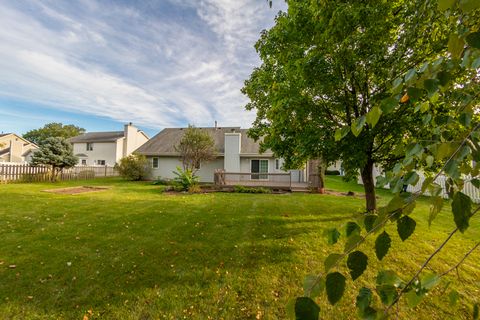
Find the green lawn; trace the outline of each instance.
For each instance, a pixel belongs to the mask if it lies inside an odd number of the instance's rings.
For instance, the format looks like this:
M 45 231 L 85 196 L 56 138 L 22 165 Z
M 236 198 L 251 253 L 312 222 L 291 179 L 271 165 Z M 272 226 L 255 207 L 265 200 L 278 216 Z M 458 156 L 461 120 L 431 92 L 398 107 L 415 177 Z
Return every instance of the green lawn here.
M 111 179 L 83 182 L 70 182 L 55 184 L 22 184 L 0 185 L 0 231 L 2 243 L 0 253 L 0 319 L 80 319 L 91 310 L 93 314 L 89 319 L 285 319 L 285 306 L 289 299 L 302 293 L 302 282 L 305 274 L 323 271 L 323 258 L 333 251 L 341 251 L 342 243 L 329 248 L 322 234 L 326 228 L 340 227 L 353 215 L 360 211 L 364 204 L 363 199 L 326 195 L 300 194 L 267 195 L 214 193 L 195 195 L 174 195 L 160 194 L 157 186 Z M 381 264 L 373 259 L 366 273 L 351 288 L 336 307 L 328 306 L 324 295 L 319 300 L 323 319 L 353 319 L 355 311 L 354 301 L 358 288 L 376 276 L 372 266 L 390 268 L 405 276 L 411 275 L 425 258 L 442 240 L 454 226 L 447 206 L 430 229 L 427 224 L 428 202 L 423 198 L 413 214 L 418 221 L 417 230 L 411 238 L 402 243 L 397 235 L 392 236 L 395 253 L 390 252 Z M 470 319 L 473 302 L 480 302 L 480 254 L 476 251 L 466 262 L 459 273 L 460 279 L 453 273 L 449 279 L 455 281 L 449 286 L 458 290 L 461 296 L 460 303 L 453 307 L 449 305 L 446 293 L 442 293 L 443 283 L 412 313 L 402 304 L 399 319 Z M 464 234 L 457 235 L 431 264 L 433 270 L 444 271 L 454 264 L 480 237 L 479 219 L 475 218 L 470 229 Z M 46 189 L 86 184 L 111 186 L 111 190 L 75 195 L 61 195 L 41 192 Z M 328 189 L 362 191 L 361 185 L 343 183 L 338 178 L 328 177 Z M 387 191 L 380 191 L 379 202 L 384 203 L 391 197 Z

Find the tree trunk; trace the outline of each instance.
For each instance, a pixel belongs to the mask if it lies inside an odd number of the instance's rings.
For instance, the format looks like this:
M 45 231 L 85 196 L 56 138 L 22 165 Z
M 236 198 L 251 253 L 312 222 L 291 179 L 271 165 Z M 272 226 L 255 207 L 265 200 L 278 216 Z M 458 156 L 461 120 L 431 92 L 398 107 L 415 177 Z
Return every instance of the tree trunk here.
M 364 187 L 365 194 L 366 200 L 366 209 L 368 212 L 376 210 L 376 199 L 375 186 L 373 178 L 373 168 L 374 162 L 370 159 L 368 159 L 367 163 L 361 171 L 361 176 Z
M 319 158 L 318 172 L 319 180 L 319 191 L 321 194 L 325 193 L 325 164 L 323 160 L 323 158 Z

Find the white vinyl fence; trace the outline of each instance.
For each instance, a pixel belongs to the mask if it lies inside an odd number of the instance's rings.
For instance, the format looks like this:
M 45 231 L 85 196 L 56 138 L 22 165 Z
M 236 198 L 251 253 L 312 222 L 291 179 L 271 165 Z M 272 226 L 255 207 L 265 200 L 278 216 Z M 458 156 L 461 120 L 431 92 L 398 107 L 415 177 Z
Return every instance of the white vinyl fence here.
M 475 187 L 467 178 L 464 185 L 462 192 L 470 197 L 476 203 L 480 203 L 480 190 Z M 416 172 L 419 176 L 419 180 L 415 186 L 408 185 L 407 191 L 413 193 L 421 191 L 422 185 L 426 178 L 421 172 Z M 442 197 L 446 199 L 448 198 L 446 183 L 447 179 L 444 175 L 440 175 L 434 182 L 442 187 Z M 374 182 L 377 176 L 382 175 L 378 169 L 374 169 Z M 363 183 L 360 177 L 358 181 L 361 185 Z M 384 188 L 389 189 L 390 188 L 388 184 Z M 429 196 L 428 191 L 424 194 Z

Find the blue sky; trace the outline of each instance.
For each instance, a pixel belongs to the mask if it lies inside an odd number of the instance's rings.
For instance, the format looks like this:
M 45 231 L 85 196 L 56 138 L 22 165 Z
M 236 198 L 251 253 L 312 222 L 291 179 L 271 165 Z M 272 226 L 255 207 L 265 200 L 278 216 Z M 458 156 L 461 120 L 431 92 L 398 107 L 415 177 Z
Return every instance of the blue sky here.
M 190 123 L 199 126 L 212 126 L 216 119 L 221 126 L 235 125 L 249 128 L 255 114 L 243 110 L 247 100 L 240 92 L 243 82 L 260 62 L 253 46 L 262 30 L 273 26 L 275 14 L 286 7 L 283 1 L 275 1 L 271 10 L 265 0 L 159 0 L 155 1 L 99 0 L 65 1 L 55 0 L 0 0 L 0 131 L 22 133 L 53 121 L 79 125 L 90 131 L 121 130 L 124 123 L 133 122 L 152 135 L 165 127 L 185 126 Z

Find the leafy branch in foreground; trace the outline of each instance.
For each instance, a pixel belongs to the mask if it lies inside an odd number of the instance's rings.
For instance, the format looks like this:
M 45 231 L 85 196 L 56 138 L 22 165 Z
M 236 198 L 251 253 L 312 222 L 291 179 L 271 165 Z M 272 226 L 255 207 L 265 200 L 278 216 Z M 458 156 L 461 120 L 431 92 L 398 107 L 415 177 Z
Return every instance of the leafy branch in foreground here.
M 408 130 L 402 130 L 401 140 L 386 136 L 373 138 L 379 143 L 390 141 L 395 156 L 390 164 L 383 167 L 386 175 L 377 179 L 377 186 L 388 185 L 394 195 L 391 201 L 384 207 L 373 210 L 367 206 L 367 213 L 346 224 L 344 253 L 332 253 L 324 260 L 325 272 L 307 277 L 304 286 L 304 296 L 289 304 L 299 319 L 318 319 L 319 309 L 315 301 L 325 290 L 327 299 L 333 305 L 339 301 L 347 289 L 347 279 L 338 268 L 346 258 L 346 266 L 353 281 L 358 280 L 368 267 L 369 256 L 357 249 L 367 238 L 377 233 L 374 250 L 376 259 L 383 260 L 392 249 L 392 237 L 386 229 L 387 225 L 396 224 L 399 238 L 405 242 L 417 228 L 414 213 L 417 198 L 422 194 L 429 195 L 431 203 L 429 224 L 433 223 L 445 203 L 444 198 L 450 199 L 453 219 L 456 226 L 444 241 L 429 255 L 408 281 L 404 281 L 392 270 L 379 270 L 373 290 L 367 287 L 361 287 L 356 300 L 359 317 L 363 319 L 384 318 L 396 306 L 398 315 L 400 308 L 399 302 L 404 297 L 408 307 L 413 308 L 420 304 L 427 294 L 441 282 L 443 277 L 453 270 L 457 270 L 470 254 L 480 246 L 474 245 L 455 266 L 443 273 L 423 272 L 431 261 L 459 231 L 463 233 L 470 227 L 471 219 L 480 208 L 472 210 L 472 199 L 463 191 L 467 182 L 480 189 L 480 134 L 479 130 L 480 62 L 480 2 L 465 0 L 440 0 L 436 1 L 413 1 L 417 16 L 424 14 L 432 19 L 425 23 L 437 24 L 445 18 L 450 28 L 444 31 L 448 41 L 437 43 L 433 48 L 436 52 L 427 59 L 420 59 L 403 70 L 401 75 L 390 82 L 385 81 L 388 94 L 372 104 L 364 115 L 359 114 L 353 122 L 344 121 L 344 125 L 336 129 L 335 138 L 344 152 L 352 152 L 342 142 L 361 145 L 364 138 L 390 117 L 401 117 L 410 113 L 420 120 L 420 124 L 411 121 Z M 277 93 L 287 89 L 284 93 L 299 91 L 303 97 L 308 97 L 309 89 L 297 88 L 294 82 L 287 84 L 281 81 L 293 70 L 288 69 L 278 70 L 272 66 L 260 77 L 267 82 L 254 82 L 258 86 L 273 81 L 271 90 L 276 91 L 275 110 L 280 116 L 283 105 L 277 102 L 283 97 Z M 270 128 L 279 129 L 274 122 L 280 119 L 269 118 L 271 110 L 261 110 L 258 120 L 259 129 L 263 128 L 262 117 L 272 121 Z M 331 229 L 326 233 L 330 244 L 336 244 L 342 237 L 337 229 Z M 405 184 L 419 189 L 411 195 L 401 194 Z M 406 22 L 404 32 L 408 34 L 417 27 Z M 436 36 L 433 31 L 424 41 L 433 44 Z M 263 106 L 265 95 L 259 95 L 256 107 Z M 320 13 L 322 4 L 306 4 Z M 451 291 L 449 295 L 452 302 L 458 300 L 458 293 Z M 300 13 L 299 5 L 294 0 L 289 5 Z M 375 306 L 375 295 L 381 301 L 382 307 Z M 311 64 L 321 64 L 322 60 L 313 60 L 309 57 Z M 425 175 L 425 180 L 420 184 L 420 175 Z M 327 114 L 319 115 L 328 119 L 332 114 Z M 325 149 L 338 147 L 325 144 Z M 285 15 L 281 19 L 298 18 Z M 474 316 L 478 311 L 478 305 L 474 306 Z M 445 187 L 439 183 L 440 179 L 445 180 Z M 301 307 L 308 301 L 308 310 Z M 298 77 L 296 83 L 302 83 L 302 77 Z M 334 119 L 339 120 L 341 116 L 333 114 Z M 283 123 L 288 126 L 292 118 Z M 320 101 L 329 96 L 319 96 Z M 294 64 L 294 73 L 299 64 Z M 289 104 L 296 103 L 290 99 Z M 307 101 L 301 100 L 303 106 Z

